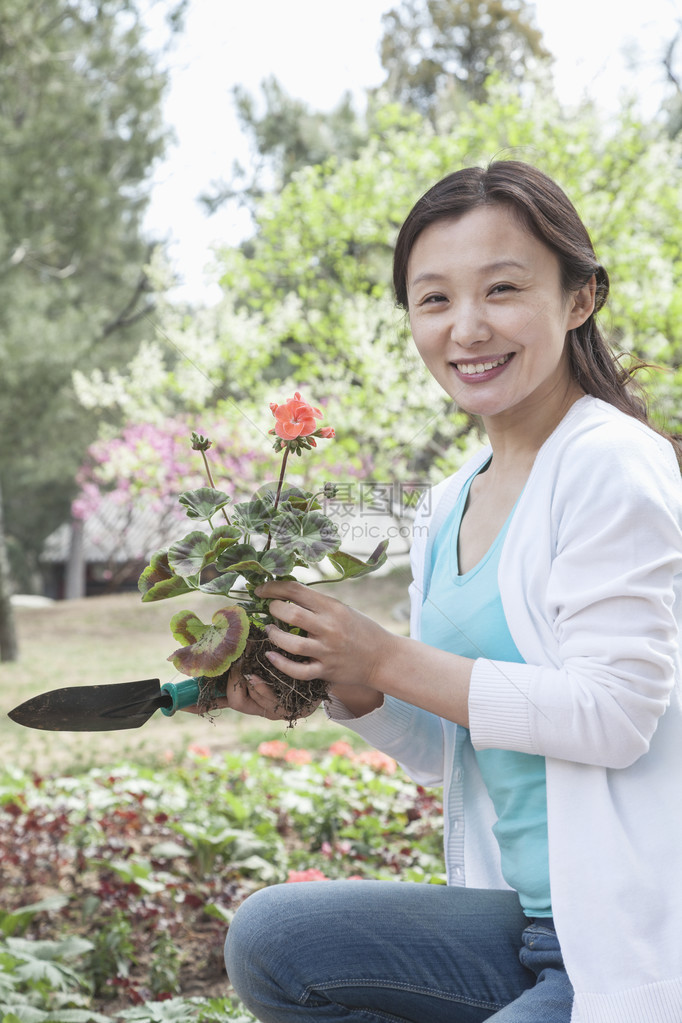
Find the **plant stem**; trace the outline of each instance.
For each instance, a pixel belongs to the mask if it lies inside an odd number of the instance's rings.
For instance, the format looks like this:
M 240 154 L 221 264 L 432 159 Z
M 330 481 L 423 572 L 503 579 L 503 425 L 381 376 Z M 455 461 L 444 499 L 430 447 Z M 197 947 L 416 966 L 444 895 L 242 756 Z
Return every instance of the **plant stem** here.
M 279 480 L 273 508 L 273 513 L 276 512 L 279 502 L 281 494 L 289 451 L 288 445 L 286 445 L 284 449 L 284 453 L 281 466 Z
M 289 446 L 285 444 L 276 494 L 272 512 L 273 516 L 277 510 L 281 494 L 284 478 L 289 451 Z M 264 550 L 269 550 L 270 548 L 272 538 L 270 533 L 268 533 L 267 543 Z
M 309 512 L 313 504 L 319 496 L 324 495 L 324 490 L 320 490 L 312 495 L 309 500 L 306 506 L 306 512 Z

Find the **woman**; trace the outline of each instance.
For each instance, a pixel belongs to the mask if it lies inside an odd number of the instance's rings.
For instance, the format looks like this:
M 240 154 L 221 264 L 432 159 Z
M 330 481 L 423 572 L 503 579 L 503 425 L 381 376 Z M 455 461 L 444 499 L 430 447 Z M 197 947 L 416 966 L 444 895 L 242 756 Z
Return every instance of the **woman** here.
M 293 582 L 262 586 L 276 619 L 305 630 L 305 638 L 270 626 L 274 664 L 300 680 L 322 677 L 331 685 L 328 713 L 398 760 L 421 784 L 443 785 L 448 886 L 347 882 L 273 887 L 251 896 L 235 915 L 226 944 L 227 973 L 244 1001 L 262 1021 L 408 1020 L 417 1023 L 680 1023 L 682 1015 L 682 819 L 681 807 L 682 725 L 678 639 L 682 572 L 682 499 L 679 474 L 672 446 L 648 425 L 645 408 L 599 333 L 594 317 L 608 294 L 608 277 L 574 208 L 556 184 L 530 165 L 504 161 L 451 174 L 418 201 L 398 234 L 393 276 L 398 302 L 407 310 L 415 343 L 429 371 L 460 407 L 482 418 L 490 444 L 469 463 L 435 489 L 414 530 L 411 638 L 397 637 L 332 598 Z M 266 685 L 255 679 L 230 693 L 230 705 L 248 713 L 277 716 Z M 286 653 L 305 656 L 307 662 L 286 661 Z

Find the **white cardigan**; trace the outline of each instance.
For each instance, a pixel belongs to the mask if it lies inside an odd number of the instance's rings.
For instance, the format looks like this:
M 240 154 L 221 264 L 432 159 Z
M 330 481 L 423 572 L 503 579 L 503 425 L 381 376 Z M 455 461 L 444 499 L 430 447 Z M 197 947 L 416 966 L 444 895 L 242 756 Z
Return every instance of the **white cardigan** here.
M 445 852 L 449 883 L 504 889 L 498 850 L 490 829 L 495 817 L 471 747 L 511 749 L 546 756 L 550 869 L 553 912 L 565 962 L 575 993 L 572 1023 L 682 1023 L 682 703 L 678 641 L 682 611 L 682 486 L 672 447 L 650 429 L 589 395 L 578 400 L 539 452 L 505 539 L 499 570 L 500 591 L 509 628 L 525 664 L 476 660 L 469 697 L 470 731 L 389 696 L 379 709 L 357 720 L 334 698 L 327 713 L 397 759 L 419 783 L 444 786 Z M 412 636 L 419 639 L 421 603 L 428 588 L 431 544 L 466 479 L 491 453 L 488 448 L 433 490 L 431 504 L 416 520 L 412 556 Z

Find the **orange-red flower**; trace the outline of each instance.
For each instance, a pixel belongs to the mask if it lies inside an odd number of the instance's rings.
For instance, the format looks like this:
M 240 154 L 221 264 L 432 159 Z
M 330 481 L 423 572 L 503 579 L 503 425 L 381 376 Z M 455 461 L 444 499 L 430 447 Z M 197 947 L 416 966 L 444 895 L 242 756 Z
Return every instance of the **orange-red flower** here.
M 258 746 L 257 751 L 260 755 L 276 759 L 284 758 L 290 747 L 286 743 L 281 740 L 262 741 Z
M 383 771 L 389 774 L 394 774 L 397 769 L 397 762 L 391 757 L 377 750 L 371 749 L 357 754 L 353 759 L 355 763 L 365 764 L 376 770 Z
M 313 758 L 310 752 L 304 749 L 294 748 L 289 748 L 284 756 L 285 762 L 302 765 L 311 763 Z
M 302 870 L 291 870 L 288 872 L 287 883 L 329 880 L 325 874 L 315 867 Z
M 350 757 L 353 755 L 353 748 L 349 742 L 342 740 L 337 740 L 330 745 L 328 751 L 331 755 Z
M 307 437 L 314 433 L 317 429 L 316 419 L 322 419 L 322 412 L 303 400 L 299 392 L 295 392 L 295 396 L 282 404 L 270 403 L 270 408 L 275 418 L 275 434 L 284 441 L 293 440 L 299 437 Z

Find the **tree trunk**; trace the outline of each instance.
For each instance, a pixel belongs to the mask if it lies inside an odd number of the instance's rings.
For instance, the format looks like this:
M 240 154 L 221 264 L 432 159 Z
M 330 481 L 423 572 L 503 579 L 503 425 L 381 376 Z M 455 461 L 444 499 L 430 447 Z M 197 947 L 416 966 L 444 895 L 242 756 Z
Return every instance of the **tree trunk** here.
M 11 597 L 12 592 L 8 557 L 5 543 L 2 507 L 2 492 L 0 486 L 0 661 L 15 661 L 18 656 L 18 646 Z
M 79 599 L 85 596 L 84 532 L 84 524 L 81 520 L 73 519 L 71 525 L 71 533 L 69 553 L 66 567 L 65 594 L 65 600 Z

